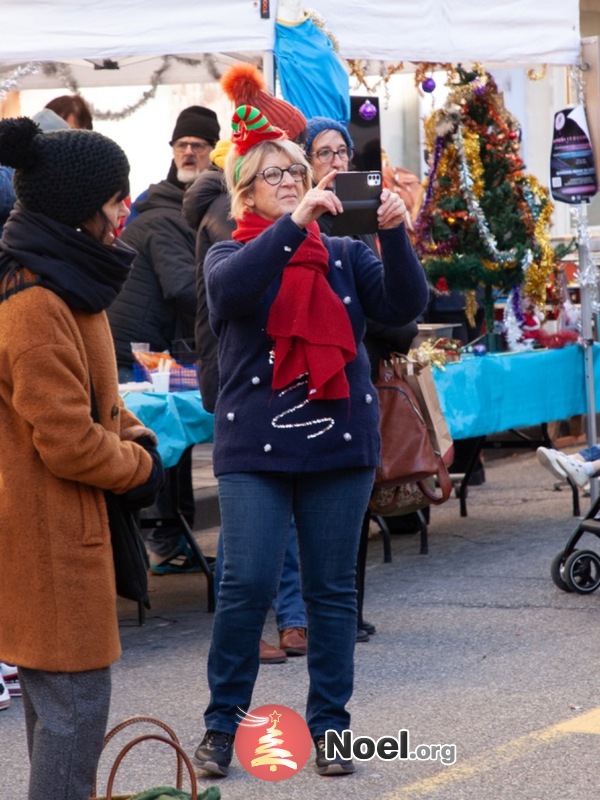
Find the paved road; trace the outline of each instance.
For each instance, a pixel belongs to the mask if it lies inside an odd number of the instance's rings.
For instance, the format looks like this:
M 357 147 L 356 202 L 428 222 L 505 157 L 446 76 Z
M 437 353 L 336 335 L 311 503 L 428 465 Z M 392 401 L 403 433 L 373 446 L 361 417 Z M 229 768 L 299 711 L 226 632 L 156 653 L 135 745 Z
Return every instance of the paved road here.
M 432 512 L 429 555 L 419 555 L 417 535 L 392 536 L 393 562 L 383 564 L 381 539 L 375 536 L 370 543 L 365 614 L 379 629 L 367 644 L 356 645 L 356 690 L 351 703 L 354 735 L 378 737 L 409 729 L 410 745 L 456 744 L 456 763 L 447 766 L 435 761 L 371 761 L 360 765 L 354 777 L 319 779 L 309 765 L 292 779 L 270 784 L 247 775 L 235 762 L 229 778 L 219 783 L 224 800 L 283 800 L 360 797 L 378 800 L 577 800 L 597 795 L 600 722 L 599 645 L 600 594 L 586 596 L 561 592 L 550 580 L 550 563 L 575 528 L 570 491 L 555 491 L 552 478 L 539 467 L 531 451 L 488 461 L 486 484 L 469 489 L 468 517 L 461 519 L 456 498 Z M 192 752 L 202 732 L 202 712 L 208 697 L 204 672 L 212 618 L 206 611 L 205 581 L 200 575 L 152 578 L 152 609 L 143 628 L 137 625 L 135 608 L 125 603 L 120 607 L 124 656 L 115 667 L 111 724 L 139 712 L 157 715 L 175 728 L 188 752 Z M 25 798 L 27 770 L 21 706 L 18 700 L 0 714 L 0 799 Z M 296 658 L 283 665 L 261 667 L 253 705 L 282 703 L 302 713 L 306 690 L 305 659 Z M 154 749 L 128 755 L 116 788 L 127 791 L 172 781 L 172 756 Z M 214 546 L 214 529 L 199 534 L 207 552 Z M 105 789 L 106 764 L 115 756 L 110 750 L 101 769 L 100 788 Z M 274 622 L 268 620 L 267 638 L 274 640 Z

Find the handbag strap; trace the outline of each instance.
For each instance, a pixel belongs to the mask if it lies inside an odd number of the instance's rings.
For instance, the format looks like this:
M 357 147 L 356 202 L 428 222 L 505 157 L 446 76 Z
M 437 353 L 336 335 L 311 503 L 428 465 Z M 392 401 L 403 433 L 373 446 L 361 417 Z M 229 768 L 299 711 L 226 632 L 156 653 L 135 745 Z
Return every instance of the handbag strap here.
M 435 475 L 441 491 L 441 495 L 437 495 L 431 491 L 425 482 L 421 481 L 417 481 L 418 486 L 424 495 L 430 500 L 432 504 L 439 505 L 445 502 L 449 499 L 453 485 L 447 467 L 440 454 L 436 452 L 436 457 L 439 461 L 439 468 Z
M 128 726 L 135 724 L 146 723 L 158 726 L 169 736 L 171 741 L 177 745 L 180 745 L 180 741 L 174 730 L 166 723 L 159 719 L 148 715 L 137 715 L 126 719 L 114 726 L 105 736 L 103 742 L 103 750 L 107 747 L 108 743 L 119 733 Z M 183 768 L 185 760 L 181 754 L 177 750 L 177 759 L 176 788 L 181 788 L 183 777 Z M 92 789 L 91 800 L 96 797 L 97 781 L 97 776 L 96 774 Z
M 143 742 L 153 740 L 161 742 L 168 745 L 176 751 L 178 759 L 178 765 L 182 759 L 188 771 L 191 789 L 191 798 L 197 798 L 197 782 L 194 770 L 191 761 L 179 743 L 171 739 L 161 735 L 152 733 L 142 735 L 132 740 L 122 748 L 116 757 L 112 767 L 108 778 L 107 787 L 106 800 L 112 800 L 112 793 L 114 781 L 118 770 L 121 763 L 126 754 L 134 747 Z M 178 773 L 176 788 L 181 789 L 183 784 Z

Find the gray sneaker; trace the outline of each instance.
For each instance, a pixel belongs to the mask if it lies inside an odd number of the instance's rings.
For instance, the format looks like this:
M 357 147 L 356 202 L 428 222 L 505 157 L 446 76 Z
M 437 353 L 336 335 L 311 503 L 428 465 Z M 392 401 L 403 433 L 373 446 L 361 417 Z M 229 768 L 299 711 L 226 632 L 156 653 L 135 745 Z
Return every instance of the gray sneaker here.
M 207 773 L 217 777 L 225 777 L 228 773 L 233 754 L 234 740 L 234 735 L 214 730 L 208 729 L 196 750 L 192 760 L 194 766 Z
M 335 776 L 351 774 L 355 772 L 355 766 L 353 760 L 343 758 L 338 754 L 332 760 L 325 758 L 325 735 L 314 737 L 314 742 L 316 751 L 315 768 L 318 774 L 322 776 Z

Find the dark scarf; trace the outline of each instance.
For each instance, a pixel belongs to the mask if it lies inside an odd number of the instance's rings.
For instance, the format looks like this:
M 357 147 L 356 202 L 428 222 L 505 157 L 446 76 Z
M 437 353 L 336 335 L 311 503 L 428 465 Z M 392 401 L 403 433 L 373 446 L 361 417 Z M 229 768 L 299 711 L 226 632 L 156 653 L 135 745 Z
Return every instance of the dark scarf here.
M 349 397 L 349 387 L 344 366 L 356 357 L 356 346 L 350 321 L 342 300 L 334 293 L 325 277 L 328 271 L 328 252 L 322 242 L 317 222 L 307 225 L 308 236 L 291 258 L 283 272 L 281 286 L 270 310 L 267 325 L 267 334 L 275 340 L 275 356 L 272 386 L 275 390 L 283 389 L 301 376 L 308 373 L 308 385 L 309 399 L 340 399 Z M 258 236 L 273 223 L 253 213 L 246 212 L 241 220 L 237 220 L 237 229 L 232 236 L 238 241 L 247 242 Z
M 60 297 L 74 310 L 97 313 L 109 307 L 120 291 L 128 275 L 136 252 L 118 240 L 112 245 L 101 244 L 83 232 L 53 220 L 45 215 L 17 208 L 11 214 L 4 228 L 3 236 L 0 240 L 0 281 L 14 273 L 16 281 L 18 270 L 22 267 L 26 267 L 37 276 L 37 284 L 49 289 Z

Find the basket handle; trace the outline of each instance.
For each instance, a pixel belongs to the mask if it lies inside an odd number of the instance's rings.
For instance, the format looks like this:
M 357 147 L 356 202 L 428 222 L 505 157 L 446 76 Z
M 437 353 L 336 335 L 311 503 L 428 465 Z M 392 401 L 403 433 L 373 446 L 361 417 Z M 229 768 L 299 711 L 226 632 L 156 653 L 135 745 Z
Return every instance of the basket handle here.
M 179 743 L 170 738 L 157 734 L 151 733 L 142 735 L 132 740 L 122 748 L 116 757 L 108 777 L 107 787 L 106 800 L 112 800 L 112 793 L 114 781 L 119 767 L 126 754 L 135 746 L 144 741 L 154 740 L 162 742 L 171 746 L 176 751 L 177 755 L 178 765 L 183 760 L 188 770 L 191 788 L 191 798 L 197 798 L 197 781 L 191 761 Z M 176 788 L 181 789 L 181 782 L 179 779 Z
M 145 723 L 156 725 L 166 732 L 174 744 L 180 745 L 180 741 L 175 732 L 172 728 L 160 719 L 146 715 L 137 715 L 126 719 L 114 726 L 105 736 L 103 742 L 103 751 L 111 739 L 124 729 L 132 724 Z M 177 761 L 176 788 L 181 788 L 183 779 L 183 770 L 184 760 L 178 751 L 177 753 Z M 96 797 L 97 783 L 97 775 L 96 773 L 92 789 L 91 800 Z

